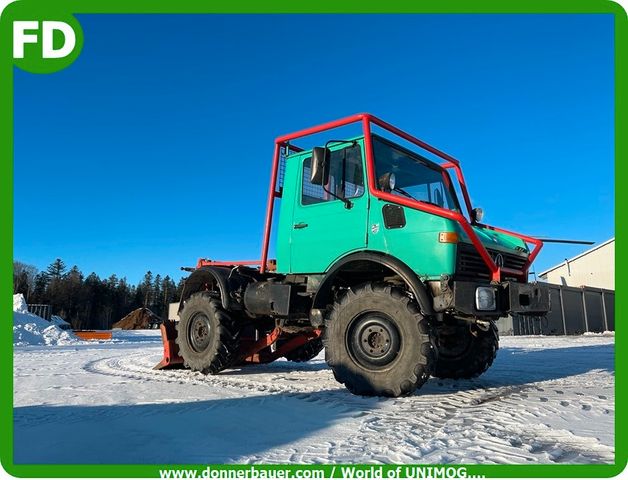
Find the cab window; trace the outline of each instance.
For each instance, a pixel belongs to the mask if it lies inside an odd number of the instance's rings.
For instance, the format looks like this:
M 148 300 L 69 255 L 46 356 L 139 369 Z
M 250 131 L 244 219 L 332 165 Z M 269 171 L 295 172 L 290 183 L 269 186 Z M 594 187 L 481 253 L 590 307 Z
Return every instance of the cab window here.
M 331 194 L 349 199 L 359 197 L 364 193 L 364 180 L 361 150 L 358 144 L 331 152 L 329 182 L 326 186 L 315 185 L 310 182 L 311 162 L 311 157 L 305 158 L 303 162 L 302 187 L 301 205 L 308 205 L 339 200 Z
M 380 179 L 389 174 L 395 174 L 395 186 L 390 193 L 455 211 L 461 211 L 457 200 L 455 191 L 447 173 L 442 167 L 415 153 L 405 149 L 374 135 L 373 141 L 376 175 L 378 186 L 381 190 Z

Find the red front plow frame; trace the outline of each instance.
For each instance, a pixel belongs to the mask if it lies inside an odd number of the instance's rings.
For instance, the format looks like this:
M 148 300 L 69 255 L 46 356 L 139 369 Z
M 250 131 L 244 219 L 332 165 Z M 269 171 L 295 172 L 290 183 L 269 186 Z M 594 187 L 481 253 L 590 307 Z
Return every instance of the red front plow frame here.
M 258 340 L 242 340 L 235 364 L 250 364 L 269 363 L 285 355 L 299 347 L 321 336 L 322 331 L 318 329 L 301 334 L 285 336 L 280 327 L 276 328 Z M 177 368 L 184 368 L 184 360 L 180 355 L 176 340 L 178 333 L 174 322 L 166 319 L 160 327 L 163 345 L 163 359 L 152 369 L 157 370 Z M 281 337 L 286 341 L 273 350 L 271 348 Z
M 177 330 L 173 321 L 169 320 L 165 320 L 160 327 L 163 346 L 163 359 L 152 369 L 157 370 L 172 368 L 184 368 L 184 359 L 178 355 L 178 345 L 176 344 Z
M 274 351 L 269 348 L 279 340 L 282 336 L 282 330 L 277 326 L 273 331 L 254 343 L 246 342 L 241 346 L 240 363 L 269 363 L 285 355 L 299 347 L 321 336 L 322 331 L 318 329 L 313 331 L 285 338 L 285 342 L 278 346 Z

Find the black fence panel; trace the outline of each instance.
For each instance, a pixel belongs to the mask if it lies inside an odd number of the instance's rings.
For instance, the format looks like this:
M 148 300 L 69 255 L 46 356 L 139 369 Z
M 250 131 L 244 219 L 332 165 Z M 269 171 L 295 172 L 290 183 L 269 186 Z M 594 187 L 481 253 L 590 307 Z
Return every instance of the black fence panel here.
M 584 308 L 582 300 L 582 290 L 568 287 L 562 287 L 563 309 L 566 328 L 566 332 L 568 335 L 581 334 L 586 331 L 586 325 L 584 315 Z
M 560 287 L 554 286 L 550 286 L 550 300 L 551 310 L 546 317 L 546 327 L 544 330 L 543 334 L 550 335 L 566 335 L 565 326 L 563 321 L 562 308 L 562 301 L 560 291 Z
M 606 315 L 606 329 L 610 331 L 615 331 L 615 295 L 613 291 L 603 290 L 603 297 Z
M 586 316 L 587 331 L 600 333 L 606 330 L 604 318 L 605 314 L 603 309 L 602 296 L 599 292 L 591 291 L 584 289 L 584 300 Z
M 548 284 L 550 292 L 551 311 L 545 317 L 537 317 L 518 315 L 512 315 L 512 335 L 577 335 L 586 332 L 594 332 L 615 331 L 615 324 L 614 291 L 591 287 L 578 288 L 552 284 Z
M 519 315 L 514 319 L 513 326 L 515 323 L 518 325 L 518 329 L 519 335 L 536 335 L 540 334 L 540 328 L 538 324 L 534 317 Z
M 512 335 L 524 335 L 521 332 L 519 319 L 521 317 L 517 315 L 511 315 L 512 321 Z

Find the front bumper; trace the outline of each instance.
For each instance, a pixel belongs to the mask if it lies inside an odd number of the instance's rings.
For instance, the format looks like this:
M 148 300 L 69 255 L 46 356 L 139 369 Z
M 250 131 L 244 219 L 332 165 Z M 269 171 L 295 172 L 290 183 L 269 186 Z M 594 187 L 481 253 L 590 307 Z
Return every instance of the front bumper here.
M 527 315 L 546 315 L 550 310 L 550 298 L 549 289 L 545 284 L 534 283 L 502 282 L 494 285 L 486 282 L 453 281 L 448 292 L 441 292 L 441 295 L 435 298 L 434 305 L 436 311 L 454 311 L 463 315 L 479 317 L 501 317 L 513 313 Z M 478 287 L 490 287 L 495 293 L 495 308 L 491 310 L 478 310 L 476 302 L 476 291 Z

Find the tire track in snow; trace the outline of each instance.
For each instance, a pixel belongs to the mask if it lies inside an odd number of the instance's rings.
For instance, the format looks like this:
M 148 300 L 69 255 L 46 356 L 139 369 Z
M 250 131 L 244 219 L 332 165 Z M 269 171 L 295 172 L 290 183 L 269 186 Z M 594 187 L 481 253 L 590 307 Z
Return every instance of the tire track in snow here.
M 272 384 L 267 377 L 257 381 L 255 378 L 260 375 L 253 372 L 256 367 L 246 367 L 242 370 L 252 370 L 249 372 L 240 370 L 234 373 L 231 369 L 219 375 L 206 375 L 188 370 L 168 370 L 156 371 L 152 370 L 154 355 L 136 354 L 123 357 L 116 356 L 99 359 L 87 363 L 82 367 L 87 372 L 97 374 L 118 377 L 122 377 L 134 380 L 196 385 L 241 390 L 264 393 L 308 393 L 315 392 L 321 389 L 321 383 L 311 384 L 312 378 L 308 379 L 309 383 L 298 383 L 304 378 L 291 378 L 280 371 L 273 372 Z M 345 390 L 334 381 L 330 372 L 326 370 L 314 370 L 323 381 L 327 380 L 331 387 L 344 394 Z M 283 379 L 286 383 L 281 383 Z
M 345 439 L 313 443 L 304 449 L 277 448 L 260 456 L 255 455 L 237 460 L 243 462 L 315 462 L 319 461 L 354 462 L 407 462 L 436 463 L 459 462 L 524 463 L 531 462 L 562 463 L 613 462 L 613 448 L 563 430 L 556 430 L 542 423 L 542 415 L 535 411 L 536 405 L 551 402 L 566 406 L 558 398 L 564 391 L 540 387 L 544 382 L 510 386 L 496 385 L 480 380 L 453 381 L 431 379 L 425 387 L 413 396 L 395 399 L 376 399 L 351 396 L 334 381 L 332 374 L 318 363 L 295 366 L 286 362 L 227 371 L 222 375 L 206 376 L 197 372 L 171 370 L 152 371 L 157 356 L 144 353 L 103 358 L 86 363 L 83 368 L 91 373 L 142 381 L 197 385 L 229 390 L 232 394 L 245 392 L 287 395 L 308 402 L 322 403 L 351 412 L 353 417 L 362 419 L 357 430 Z M 582 387 L 582 382 L 558 382 L 562 389 L 578 386 Z
M 467 456 L 467 460 L 504 463 L 543 462 L 613 462 L 613 448 L 597 443 L 595 439 L 579 437 L 565 430 L 555 430 L 539 421 L 537 417 L 521 407 L 530 398 L 526 391 L 536 391 L 538 387 L 532 386 L 503 387 L 479 390 L 470 395 L 465 392 L 454 393 L 451 399 L 435 403 L 433 398 L 418 396 L 397 400 L 387 418 L 381 415 L 372 419 L 369 426 L 373 432 L 386 431 L 385 426 L 394 423 L 397 427 L 387 443 L 392 446 L 386 457 L 394 456 L 400 462 L 417 461 L 440 463 L 465 460 L 465 452 L 473 451 L 473 457 Z M 406 418 L 405 422 L 395 421 Z

